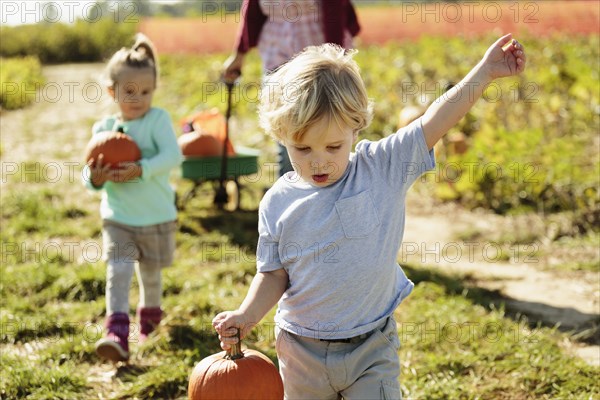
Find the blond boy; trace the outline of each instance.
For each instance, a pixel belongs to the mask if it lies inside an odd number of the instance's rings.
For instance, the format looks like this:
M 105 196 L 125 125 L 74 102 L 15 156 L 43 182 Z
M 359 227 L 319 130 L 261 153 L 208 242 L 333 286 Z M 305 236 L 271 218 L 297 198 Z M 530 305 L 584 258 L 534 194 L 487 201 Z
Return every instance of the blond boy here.
M 398 305 L 412 291 L 413 285 L 396 262 L 404 230 L 404 201 L 407 190 L 420 175 L 434 167 L 433 145 L 465 115 L 493 79 L 519 74 L 524 70 L 526 58 L 523 47 L 509 34 L 496 41 L 463 80 L 431 105 L 422 117 L 394 134 L 375 142 L 363 140 L 351 151 L 359 133 L 371 120 L 371 105 L 352 53 L 332 45 L 310 47 L 271 75 L 263 90 L 259 112 L 262 127 L 287 148 L 294 170 L 281 177 L 264 197 L 259 207 L 259 238 L 257 250 L 257 273 L 239 309 L 218 314 L 212 321 L 225 350 L 237 341 L 235 334 L 239 328 L 243 338 L 277 302 L 276 346 L 286 399 L 401 399 L 399 383 L 398 335 L 393 314 Z

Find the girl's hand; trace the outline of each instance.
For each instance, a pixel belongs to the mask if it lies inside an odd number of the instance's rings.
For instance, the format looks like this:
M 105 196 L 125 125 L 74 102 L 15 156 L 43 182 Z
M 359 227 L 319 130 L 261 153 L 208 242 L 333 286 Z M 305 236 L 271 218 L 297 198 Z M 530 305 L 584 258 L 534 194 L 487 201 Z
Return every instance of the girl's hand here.
M 524 71 L 526 64 L 526 56 L 524 48 L 517 40 L 512 38 L 512 34 L 509 33 L 496 41 L 486 52 L 481 62 L 482 66 L 488 75 L 492 80 L 498 78 L 517 75 Z
M 118 183 L 122 183 L 141 177 L 142 173 L 142 170 L 140 165 L 134 162 L 123 162 L 118 164 L 117 168 L 110 171 L 108 175 L 108 180 Z
M 240 334 L 240 338 L 244 338 L 257 323 L 247 321 L 245 315 L 238 310 L 235 311 L 228 311 L 220 313 L 213 319 L 212 324 L 219 335 L 220 345 L 223 350 L 228 350 L 230 347 L 238 342 L 237 333 L 239 329 Z
M 98 158 L 96 160 L 90 159 L 87 164 L 89 168 L 90 172 L 90 179 L 93 186 L 98 188 L 104 185 L 105 182 L 109 180 L 109 178 L 111 171 L 111 164 L 103 164 L 104 158 L 103 154 L 99 154 Z

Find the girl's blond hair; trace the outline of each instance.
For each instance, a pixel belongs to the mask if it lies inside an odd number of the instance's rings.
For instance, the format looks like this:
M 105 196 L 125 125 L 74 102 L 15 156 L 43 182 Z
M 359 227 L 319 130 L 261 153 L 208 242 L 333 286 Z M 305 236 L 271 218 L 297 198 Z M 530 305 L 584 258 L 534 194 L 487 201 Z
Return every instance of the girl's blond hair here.
M 108 87 L 113 87 L 118 82 L 119 74 L 123 67 L 144 68 L 150 68 L 153 70 L 155 79 L 155 87 L 158 79 L 158 63 L 157 54 L 154 46 L 147 36 L 141 33 L 136 33 L 134 45 L 130 48 L 123 47 L 112 56 L 107 65 L 105 71 L 105 79 Z
M 298 141 L 309 127 L 324 117 L 333 118 L 338 125 L 348 127 L 357 132 L 370 124 L 372 117 L 372 103 L 369 99 L 357 65 L 353 58 L 355 51 L 349 51 L 331 43 L 318 46 L 310 46 L 290 61 L 279 68 L 266 78 L 261 94 L 259 109 L 259 122 L 261 127 L 278 141 L 282 142 L 289 138 Z

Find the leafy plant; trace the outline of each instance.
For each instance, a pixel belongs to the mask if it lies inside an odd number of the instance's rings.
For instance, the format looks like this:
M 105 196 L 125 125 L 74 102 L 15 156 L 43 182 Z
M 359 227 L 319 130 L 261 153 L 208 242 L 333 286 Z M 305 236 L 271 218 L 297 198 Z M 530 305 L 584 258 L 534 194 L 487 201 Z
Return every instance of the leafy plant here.
M 103 61 L 121 47 L 132 41 L 138 25 L 132 22 L 125 22 L 117 24 L 110 18 L 105 18 L 98 20 L 77 20 L 74 24 L 58 23 L 43 23 L 15 26 L 3 25 L 0 31 L 3 39 L 0 43 L 0 57 L 14 57 L 37 56 L 43 64 L 54 63 Z
M 0 106 L 4 109 L 11 110 L 21 108 L 29 104 L 35 100 L 36 92 L 45 81 L 43 76 L 39 59 L 35 56 L 8 58 L 0 57 Z

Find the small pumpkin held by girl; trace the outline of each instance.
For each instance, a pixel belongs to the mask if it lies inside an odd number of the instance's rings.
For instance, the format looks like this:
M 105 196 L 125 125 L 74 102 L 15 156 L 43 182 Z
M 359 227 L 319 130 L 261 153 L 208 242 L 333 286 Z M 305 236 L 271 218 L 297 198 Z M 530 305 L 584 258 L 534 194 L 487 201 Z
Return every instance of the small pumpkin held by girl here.
M 161 269 L 171 264 L 174 258 L 176 219 L 175 194 L 169 183 L 169 172 L 181 163 L 182 157 L 169 114 L 163 109 L 152 107 L 152 98 L 157 86 L 158 68 L 156 52 L 150 40 L 139 33 L 132 47 L 119 49 L 108 62 L 105 72 L 108 93 L 118 107 L 118 113 L 97 120 L 92 129 L 94 142 L 103 142 L 103 146 L 90 145 L 96 152 L 91 151 L 84 170 L 84 183 L 91 191 L 102 191 L 100 210 L 103 228 L 103 258 L 106 262 L 106 335 L 96 343 L 96 352 L 101 358 L 114 362 L 128 361 L 129 357 L 129 340 L 143 342 L 158 325 L 162 316 L 161 302 L 162 294 Z M 130 338 L 129 293 L 134 270 L 137 274 L 140 295 L 137 310 L 139 329 Z M 134 142 L 140 154 L 119 159 L 113 145 L 106 144 L 111 140 L 116 140 L 114 132 L 119 132 L 121 142 Z M 98 141 L 108 131 L 112 137 Z

